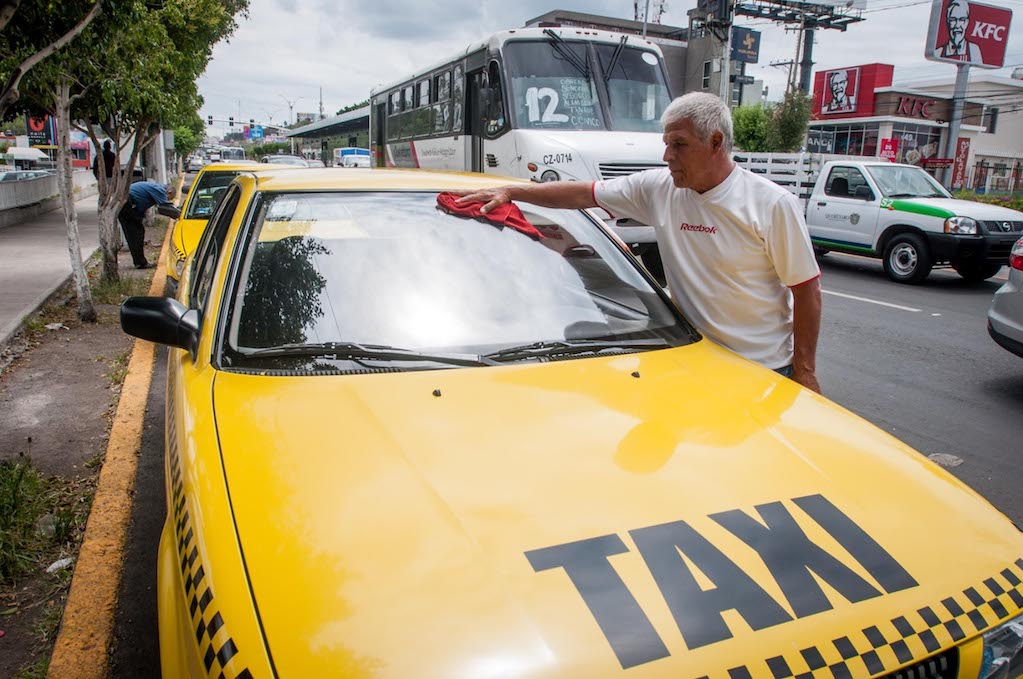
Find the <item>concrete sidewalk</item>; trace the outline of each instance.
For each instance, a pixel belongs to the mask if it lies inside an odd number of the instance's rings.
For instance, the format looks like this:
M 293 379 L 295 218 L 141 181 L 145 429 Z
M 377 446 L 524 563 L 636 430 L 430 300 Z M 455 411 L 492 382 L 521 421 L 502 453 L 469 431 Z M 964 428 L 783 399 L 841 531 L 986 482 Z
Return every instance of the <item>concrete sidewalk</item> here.
M 17 331 L 26 317 L 36 311 L 72 274 L 67 248 L 67 236 L 63 209 L 56 209 L 21 223 L 0 228 L 0 347 L 4 346 Z M 99 247 L 98 230 L 97 198 L 92 196 L 77 201 L 82 261 L 88 260 Z

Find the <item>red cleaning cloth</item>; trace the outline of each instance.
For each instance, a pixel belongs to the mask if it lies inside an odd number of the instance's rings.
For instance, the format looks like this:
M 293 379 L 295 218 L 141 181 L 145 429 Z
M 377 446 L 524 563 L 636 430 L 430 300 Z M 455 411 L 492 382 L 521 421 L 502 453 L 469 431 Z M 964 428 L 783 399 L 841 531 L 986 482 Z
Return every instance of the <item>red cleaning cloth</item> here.
M 505 203 L 491 210 L 487 213 L 482 213 L 481 209 L 485 203 L 479 201 L 457 204 L 458 196 L 451 193 L 443 192 L 438 194 L 437 201 L 439 207 L 446 212 L 457 216 L 486 219 L 497 224 L 510 227 L 536 240 L 540 240 L 546 238 L 524 216 L 519 208 L 512 203 Z

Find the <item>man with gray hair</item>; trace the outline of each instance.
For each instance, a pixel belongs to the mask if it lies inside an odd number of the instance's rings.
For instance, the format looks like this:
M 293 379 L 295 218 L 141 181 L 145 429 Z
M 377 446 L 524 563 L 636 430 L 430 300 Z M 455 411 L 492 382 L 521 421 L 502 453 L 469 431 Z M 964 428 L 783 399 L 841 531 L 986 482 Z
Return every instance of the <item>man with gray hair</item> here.
M 820 274 L 799 203 L 789 191 L 736 165 L 731 156 L 733 137 L 730 111 L 716 96 L 694 92 L 673 100 L 661 116 L 666 167 L 599 182 L 556 182 L 509 186 L 464 193 L 458 202 L 484 202 L 483 213 L 513 199 L 551 208 L 602 208 L 617 218 L 628 217 L 655 227 L 668 285 L 675 302 L 703 334 L 728 348 L 819 392 L 815 360 L 821 313 Z

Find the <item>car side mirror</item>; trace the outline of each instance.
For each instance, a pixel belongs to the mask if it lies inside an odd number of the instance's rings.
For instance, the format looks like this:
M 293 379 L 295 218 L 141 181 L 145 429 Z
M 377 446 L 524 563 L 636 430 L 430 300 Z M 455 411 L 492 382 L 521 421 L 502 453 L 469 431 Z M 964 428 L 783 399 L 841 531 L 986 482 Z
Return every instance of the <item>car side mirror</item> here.
M 183 185 L 181 189 L 181 193 L 183 196 L 188 194 L 190 192 L 191 186 L 192 185 Z
M 175 299 L 168 297 L 130 297 L 122 303 L 120 310 L 120 323 L 124 332 L 137 338 L 187 350 L 195 360 L 199 341 L 199 319 L 197 310 L 189 309 Z
M 860 185 L 855 188 L 853 197 L 866 200 L 873 200 L 874 196 L 872 191 L 869 186 L 865 185 Z
M 176 207 L 168 205 L 158 205 L 157 210 L 158 214 L 174 219 L 178 219 L 180 216 L 180 209 Z

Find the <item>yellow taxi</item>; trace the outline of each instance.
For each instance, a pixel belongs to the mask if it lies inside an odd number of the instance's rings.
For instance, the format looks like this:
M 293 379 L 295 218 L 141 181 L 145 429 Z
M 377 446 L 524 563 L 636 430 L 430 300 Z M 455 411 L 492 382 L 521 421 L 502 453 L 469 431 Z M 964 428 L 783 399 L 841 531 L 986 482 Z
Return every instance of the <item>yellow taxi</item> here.
M 188 256 L 196 247 L 210 218 L 228 185 L 239 172 L 259 168 L 259 164 L 254 161 L 233 161 L 208 164 L 202 167 L 194 179 L 181 208 L 180 215 L 174 223 L 171 239 L 171 249 L 167 259 L 166 272 L 171 280 L 178 281 Z
M 439 211 L 437 192 L 495 186 L 506 179 L 408 170 L 270 170 L 237 175 L 184 273 L 176 298 L 130 298 L 121 309 L 126 332 L 169 346 L 166 423 L 167 516 L 159 549 L 158 590 L 161 660 L 164 677 L 535 678 L 998 678 L 1019 676 L 1023 653 L 1023 534 L 979 495 L 906 445 L 828 400 L 701 337 L 630 254 L 588 212 L 519 206 L 537 233 Z

